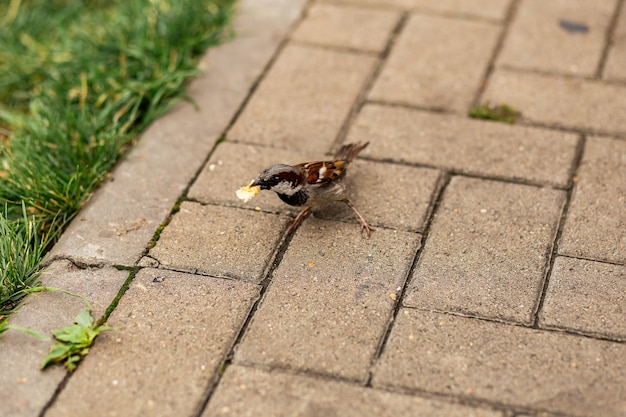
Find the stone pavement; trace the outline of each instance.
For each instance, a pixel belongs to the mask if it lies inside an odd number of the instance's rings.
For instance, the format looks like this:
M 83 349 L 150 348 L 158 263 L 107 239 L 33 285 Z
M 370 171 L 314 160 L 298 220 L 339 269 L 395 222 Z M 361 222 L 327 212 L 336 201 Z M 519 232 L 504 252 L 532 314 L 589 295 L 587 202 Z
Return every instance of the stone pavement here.
M 209 52 L 201 64 L 205 73 L 190 86 L 198 108 L 182 103 L 153 125 L 78 216 L 48 257 L 43 282 L 84 295 L 117 331 L 102 334 L 73 375 L 56 366 L 41 373 L 38 367 L 50 344 L 12 331 L 0 338 L 0 415 L 7 416 L 466 416 L 501 417 L 626 416 L 626 7 L 623 0 L 242 0 L 236 21 L 237 39 Z M 350 140 L 371 142 L 351 168 L 347 179 L 355 204 L 376 229 L 370 239 L 363 239 L 349 209 L 338 205 L 320 209 L 288 237 L 285 232 L 295 212 L 268 192 L 243 205 L 234 192 L 270 163 L 315 160 Z M 70 323 L 84 305 L 61 293 L 44 293 L 31 297 L 11 322 L 46 333 Z M 522 113 L 516 125 L 470 119 L 467 110 L 479 103 L 507 104 Z

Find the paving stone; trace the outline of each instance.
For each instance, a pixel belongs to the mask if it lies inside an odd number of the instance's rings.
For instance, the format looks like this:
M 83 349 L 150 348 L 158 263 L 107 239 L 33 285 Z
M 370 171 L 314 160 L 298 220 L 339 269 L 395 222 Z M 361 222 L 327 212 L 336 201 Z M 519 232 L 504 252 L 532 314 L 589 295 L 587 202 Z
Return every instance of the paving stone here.
M 539 322 L 542 327 L 573 330 L 579 332 L 611 338 L 626 340 L 626 267 L 622 266 L 564 257 L 557 257 L 550 277 L 543 307 L 539 315 Z
M 370 161 L 359 161 L 352 163 L 345 181 L 350 198 L 361 214 L 371 225 L 410 231 L 423 231 L 431 206 L 431 199 L 441 183 L 441 175 L 438 170 Z M 355 216 L 352 210 L 343 203 L 335 203 L 316 210 L 314 214 L 321 218 L 354 222 Z
M 626 141 L 597 137 L 590 137 L 587 141 L 578 175 L 578 181 L 575 185 L 562 236 L 558 246 L 559 253 L 579 257 L 618 262 L 622 263 L 626 262 L 626 177 Z
M 274 371 L 270 372 L 263 370 L 232 365 L 227 370 L 203 415 L 204 417 L 221 416 L 310 416 L 342 416 L 347 417 L 376 416 L 491 417 L 503 416 L 500 412 L 484 408 L 478 408 L 436 400 L 392 393 L 335 381 Z
M 214 206 L 205 206 L 195 203 L 183 202 L 178 213 L 174 217 L 171 222 L 163 231 L 155 247 L 148 254 L 159 261 L 161 265 L 169 269 L 197 272 L 219 277 L 237 278 L 247 280 L 260 281 L 282 236 L 283 231 L 289 219 L 271 214 L 233 208 Z
M 14 330 L 9 330 L 0 337 L 0 359 L 2 371 L 0 374 L 0 400 L 3 416 L 38 416 L 51 398 L 66 375 L 64 368 L 60 366 L 53 366 L 44 371 L 40 371 L 40 364 L 52 345 L 52 341 L 43 341 Z M 40 278 L 44 285 L 62 289 L 85 297 L 94 307 L 92 314 L 95 318 L 100 318 L 118 293 L 128 275 L 128 271 L 120 271 L 113 268 L 91 269 L 78 269 L 66 260 L 54 262 L 47 266 Z M 51 336 L 52 330 L 71 325 L 74 318 L 87 307 L 80 299 L 60 292 L 44 292 L 30 296 L 18 312 L 11 317 L 10 323 L 34 330 L 45 336 Z
M 370 5 L 375 6 L 408 9 L 419 11 L 437 12 L 456 15 L 464 17 L 467 16 L 480 17 L 497 20 L 503 20 L 511 0 L 475 0 L 470 2 L 462 0 L 440 0 L 436 2 L 429 0 L 324 0 L 326 1 L 360 5 Z
M 512 70 L 498 69 L 492 74 L 483 98 L 484 102 L 506 104 L 521 112 L 524 120 L 562 127 L 625 134 L 626 130 L 624 119 L 626 112 L 626 86 L 568 77 L 561 77 L 549 75 L 519 72 Z
M 211 380 L 215 377 L 226 354 L 236 337 L 259 293 L 259 286 L 239 281 L 225 280 L 153 269 L 143 269 L 138 274 L 109 319 L 108 324 L 117 327 L 118 331 L 105 333 L 99 337 L 97 343 L 69 381 L 46 415 L 50 417 L 62 416 L 66 417 L 93 415 L 94 411 L 104 416 L 189 416 L 199 407 Z
M 609 49 L 603 74 L 603 78 L 609 80 L 622 81 L 626 81 L 626 7 L 622 6 L 620 14 L 618 18 L 617 25 Z
M 361 90 L 374 68 L 376 58 L 364 55 L 299 45 L 288 45 L 282 52 L 244 109 L 234 126 L 228 134 L 228 138 L 248 142 L 269 144 L 273 146 L 321 151 L 329 151 Z
M 370 99 L 388 102 L 401 103 L 429 108 L 446 109 L 462 112 L 467 111 L 479 87 L 489 59 L 493 52 L 500 30 L 498 26 L 488 23 L 459 20 L 436 16 L 412 15 L 408 20 L 369 95 Z
M 376 230 L 369 239 L 363 238 L 357 225 L 309 218 L 305 221 L 295 234 L 278 268 L 274 271 L 270 285 L 241 344 L 236 349 L 235 362 L 244 364 L 255 363 L 334 375 L 362 381 L 367 378 L 368 367 L 386 327 L 397 297 L 398 288 L 402 286 L 420 241 L 418 234 L 382 229 Z
M 544 271 L 554 238 L 565 195 L 563 191 L 459 177 L 454 177 L 447 188 L 442 202 L 436 214 L 418 264 L 412 276 L 404 302 L 406 306 L 455 312 L 531 324 L 536 303 L 542 288 Z
M 599 64 L 604 46 L 606 34 L 617 0 L 601 0 L 590 2 L 586 0 L 526 0 L 520 3 L 510 27 L 497 63 L 501 65 L 548 72 L 556 72 L 590 77 L 594 75 Z
M 298 18 L 305 0 L 242 0 L 233 25 L 237 33 L 236 40 L 210 50 L 198 65 L 204 72 L 190 84 L 187 93 L 195 103 L 182 102 L 154 123 L 142 134 L 139 142 L 113 172 L 112 177 L 101 186 L 64 233 L 51 252 L 49 259 L 68 258 L 90 265 L 133 265 L 142 255 L 161 223 L 166 219 L 172 207 L 201 166 L 215 142 L 222 134 L 245 99 L 251 88 L 294 21 Z
M 483 399 L 500 403 L 571 416 L 594 416 L 600 414 L 604 417 L 622 417 L 626 404 L 623 388 L 626 384 L 626 345 L 556 332 L 549 332 L 444 314 L 407 309 L 403 309 L 399 313 L 381 358 L 375 369 L 372 383 L 374 387 L 399 387 L 457 396 L 462 398 Z
M 350 130 L 346 141 L 370 141 L 370 145 L 363 151 L 362 155 L 378 159 L 429 165 L 468 174 L 520 180 L 562 187 L 567 187 L 575 159 L 578 135 L 574 134 L 472 119 L 450 115 L 445 115 L 400 108 L 369 104 L 364 107 Z
M 371 52 L 381 52 L 385 49 L 390 36 L 400 19 L 401 15 L 399 11 L 385 10 L 378 10 L 337 5 L 314 4 L 308 11 L 306 18 L 297 28 L 290 37 L 294 40 L 309 42 L 324 45 L 351 48 Z

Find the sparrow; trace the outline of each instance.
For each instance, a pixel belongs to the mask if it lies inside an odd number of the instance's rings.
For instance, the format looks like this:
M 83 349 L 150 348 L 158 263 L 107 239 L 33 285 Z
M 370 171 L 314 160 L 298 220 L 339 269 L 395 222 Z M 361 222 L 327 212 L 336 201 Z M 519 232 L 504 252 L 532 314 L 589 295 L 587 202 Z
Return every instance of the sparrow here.
M 261 190 L 267 190 L 274 191 L 282 201 L 292 206 L 305 207 L 294 220 L 289 230 L 291 233 L 310 213 L 312 208 L 332 202 L 342 202 L 352 209 L 361 227 L 361 232 L 370 237 L 372 228 L 358 211 L 347 195 L 344 180 L 348 165 L 370 142 L 364 143 L 352 143 L 344 145 L 340 148 L 332 160 L 301 163 L 296 165 L 276 164 L 265 169 L 246 187 L 240 188 L 249 194 L 248 199 Z M 238 190 L 238 196 L 246 201 L 245 196 L 240 196 Z

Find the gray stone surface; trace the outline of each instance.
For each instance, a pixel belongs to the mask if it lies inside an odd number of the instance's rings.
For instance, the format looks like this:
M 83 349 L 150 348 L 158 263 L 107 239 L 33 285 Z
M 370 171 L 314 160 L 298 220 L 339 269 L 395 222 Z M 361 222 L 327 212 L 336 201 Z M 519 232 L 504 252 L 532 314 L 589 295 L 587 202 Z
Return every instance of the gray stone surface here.
M 108 321 L 109 325 L 118 327 L 118 331 L 102 334 L 88 356 L 67 384 L 50 410 L 45 415 L 49 417 L 98 415 L 109 416 L 189 416 L 197 409 L 212 378 L 216 375 L 226 353 L 234 341 L 253 303 L 258 296 L 260 287 L 247 283 L 145 268 L 137 276 Z
M 350 166 L 348 175 L 345 181 L 349 196 L 359 211 L 371 225 L 410 231 L 423 231 L 426 221 L 431 209 L 431 201 L 435 191 L 439 188 L 441 181 L 441 174 L 438 170 L 395 164 L 358 160 Z M 355 218 L 353 211 L 346 205 L 342 203 L 337 203 L 330 206 L 318 209 L 314 214 L 319 217 L 354 222 Z
M 0 403 L 3 407 L 0 413 L 4 416 L 39 416 L 45 405 L 50 400 L 66 373 L 62 366 L 53 366 L 44 371 L 40 371 L 40 364 L 49 351 L 53 341 L 43 341 L 14 330 L 9 330 L 0 337 L 0 360 L 1 364 L 0 381 Z M 50 264 L 41 275 L 42 282 L 47 286 L 63 289 L 85 297 L 92 305 L 94 309 L 92 315 L 98 319 L 102 316 L 119 291 L 128 276 L 128 271 L 120 271 L 113 268 L 93 269 L 78 269 L 67 261 L 57 261 Z M 10 323 L 34 330 L 45 336 L 51 336 L 52 330 L 71 325 L 76 315 L 87 308 L 81 300 L 61 292 L 44 292 L 31 295 L 18 313 L 11 317 Z
M 544 272 L 555 236 L 566 192 L 528 186 L 458 177 L 454 177 L 449 184 L 436 214 L 419 261 L 413 273 L 404 302 L 404 306 L 455 312 L 529 324 L 533 322 L 535 306 L 542 288 Z
M 463 398 L 482 399 L 571 416 L 589 416 L 618 417 L 623 415 L 626 404 L 623 388 L 626 384 L 626 345 L 559 333 L 542 331 L 450 315 L 407 309 L 402 309 L 399 314 L 380 361 L 376 367 L 373 379 L 373 387 L 405 388 L 457 396 Z
M 266 294 L 252 321 L 242 342 L 236 349 L 235 362 L 246 364 L 254 363 L 339 376 L 362 381 L 366 380 L 369 365 L 387 325 L 392 310 L 397 300 L 398 288 L 402 286 L 419 244 L 420 236 L 416 234 L 382 229 L 375 231 L 370 239 L 362 238 L 357 225 L 309 218 L 298 229 L 272 279 Z
M 282 233 L 290 219 L 272 214 L 218 206 L 205 206 L 197 203 L 183 202 L 179 211 L 162 233 L 155 247 L 150 250 L 150 256 L 158 260 L 163 267 L 183 271 L 197 272 L 219 277 L 227 277 L 255 281 L 262 281 L 264 271 L 268 266 L 279 242 L 282 237 Z
M 606 260 L 624 263 L 626 260 L 626 141 L 599 137 L 590 137 L 587 141 L 567 217 L 558 248 L 560 254 L 600 260 Z
M 259 86 L 257 90 L 228 134 L 228 138 L 248 142 L 267 144 L 278 147 L 305 149 L 317 151 L 329 151 L 364 84 L 372 72 L 377 60 L 370 56 L 299 45 L 288 45 L 282 52 Z
M 626 266 L 622 266 L 565 257 L 557 257 L 550 277 L 543 307 L 539 315 L 539 322 L 541 327 L 560 329 L 566 329 L 607 338 L 626 340 Z
M 503 20 L 511 0 L 475 0 L 471 1 L 463 0 L 440 0 L 436 1 L 428 0 L 323 0 L 330 2 L 336 2 L 348 4 L 365 5 L 405 9 L 414 10 L 418 12 L 435 12 L 455 15 L 462 17 L 479 17 L 496 20 Z
M 478 408 L 436 400 L 387 392 L 336 381 L 251 368 L 233 365 L 229 367 L 223 377 L 217 390 L 208 405 L 203 417 L 222 416 L 270 416 L 275 417 L 284 416 L 319 417 L 340 416 L 344 417 L 419 416 L 464 417 L 497 417 L 502 416 L 501 412 L 483 408 Z
M 362 152 L 363 156 L 379 159 L 428 165 L 473 175 L 489 176 L 564 187 L 568 185 L 579 139 L 577 134 L 477 120 L 451 115 L 445 115 L 400 108 L 369 104 L 364 107 L 350 130 L 346 141 L 370 141 L 370 145 Z
M 626 86 L 618 84 L 608 84 L 597 81 L 532 73 L 518 72 L 513 70 L 497 69 L 490 78 L 482 101 L 508 105 L 521 112 L 523 117 L 527 121 L 571 129 L 581 129 L 622 134 L 626 133 L 626 125 L 623 118 L 626 113 Z
M 591 2 L 587 0 L 525 0 L 519 4 L 498 59 L 497 64 L 511 67 L 591 77 L 597 70 L 604 46 L 606 33 L 617 2 L 616 0 L 598 0 Z
M 292 23 L 297 19 L 305 0 L 250 0 L 241 2 L 234 24 L 237 34 L 236 40 L 211 50 L 199 64 L 203 72 L 190 86 L 187 92 L 196 104 L 182 102 L 166 115 L 155 122 L 143 133 L 140 141 L 114 171 L 110 180 L 103 184 L 72 223 L 51 252 L 50 258 L 64 257 L 92 265 L 108 264 L 131 265 L 137 262 L 159 226 L 166 218 L 174 204 L 200 167 L 215 142 L 224 131 Z
M 446 109 L 466 113 L 480 86 L 489 59 L 493 52 L 500 29 L 497 25 L 488 23 L 414 14 L 409 17 L 369 95 L 369 99 L 414 105 L 426 108 Z
M 609 50 L 603 74 L 603 78 L 609 80 L 622 81 L 626 81 L 626 8 L 622 4 L 621 12 L 618 18 L 617 24 Z
M 330 46 L 342 47 L 378 53 L 385 49 L 391 34 L 400 19 L 401 15 L 399 11 L 387 10 L 379 10 L 367 8 L 348 7 L 330 4 L 314 4 L 308 11 L 306 17 L 292 34 L 290 39 Z

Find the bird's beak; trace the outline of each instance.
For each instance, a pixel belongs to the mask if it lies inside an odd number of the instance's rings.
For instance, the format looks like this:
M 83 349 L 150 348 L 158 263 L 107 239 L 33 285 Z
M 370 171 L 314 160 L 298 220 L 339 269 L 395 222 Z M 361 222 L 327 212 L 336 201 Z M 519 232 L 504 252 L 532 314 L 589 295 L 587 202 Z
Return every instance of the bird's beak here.
M 262 190 L 263 189 L 267 189 L 266 185 L 265 187 L 262 181 L 257 177 L 250 185 L 252 187 L 256 186 L 260 186 Z

